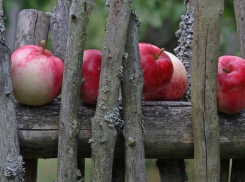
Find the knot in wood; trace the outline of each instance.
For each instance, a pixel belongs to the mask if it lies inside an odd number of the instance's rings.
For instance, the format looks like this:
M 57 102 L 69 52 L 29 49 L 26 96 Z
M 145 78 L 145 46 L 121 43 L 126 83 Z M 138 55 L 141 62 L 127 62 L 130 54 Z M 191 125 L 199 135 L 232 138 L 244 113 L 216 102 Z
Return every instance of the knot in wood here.
M 134 146 L 135 144 L 135 139 L 134 139 L 131 137 L 129 137 L 128 142 L 129 142 L 128 145 L 130 146 Z

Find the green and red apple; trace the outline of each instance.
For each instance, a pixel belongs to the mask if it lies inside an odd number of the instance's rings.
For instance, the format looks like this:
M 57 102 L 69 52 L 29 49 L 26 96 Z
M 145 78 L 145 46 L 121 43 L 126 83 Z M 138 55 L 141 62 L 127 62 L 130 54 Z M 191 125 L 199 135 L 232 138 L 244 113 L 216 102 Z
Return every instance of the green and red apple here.
M 173 64 L 174 71 L 173 74 L 172 78 L 168 84 L 164 88 L 157 92 L 149 94 L 145 94 L 143 97 L 145 101 L 176 101 L 180 99 L 185 93 L 187 88 L 188 79 L 187 74 L 187 72 L 183 64 L 176 56 L 169 52 L 165 51 L 164 51 L 170 58 Z
M 14 96 L 16 100 L 20 103 L 28 105 L 36 106 L 43 105 L 51 101 L 57 97 L 61 93 L 62 80 L 64 68 L 64 63 L 58 58 L 54 56 L 51 52 L 47 50 L 43 47 L 34 45 L 26 45 L 19 48 L 12 54 L 11 59 L 11 72 Z

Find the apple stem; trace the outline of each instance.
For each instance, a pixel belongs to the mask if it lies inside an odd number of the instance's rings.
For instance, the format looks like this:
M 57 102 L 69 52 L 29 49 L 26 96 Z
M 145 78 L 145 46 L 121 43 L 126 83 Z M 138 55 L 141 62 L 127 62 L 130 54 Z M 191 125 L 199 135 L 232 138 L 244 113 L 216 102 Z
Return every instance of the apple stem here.
M 42 50 L 42 54 L 45 55 L 46 41 L 44 40 L 41 41 Z
M 230 71 L 225 68 L 223 68 L 223 71 L 226 73 L 230 73 L 228 72 Z
M 161 48 L 157 55 L 155 57 L 156 61 L 164 50 L 165 52 L 165 49 L 163 48 Z

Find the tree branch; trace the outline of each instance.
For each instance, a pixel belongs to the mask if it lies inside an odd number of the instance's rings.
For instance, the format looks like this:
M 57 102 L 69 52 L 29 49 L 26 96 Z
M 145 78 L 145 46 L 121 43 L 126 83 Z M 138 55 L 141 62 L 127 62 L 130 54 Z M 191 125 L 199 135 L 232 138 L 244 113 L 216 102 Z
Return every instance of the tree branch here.
M 59 124 L 58 157 L 58 182 L 73 182 L 77 181 L 77 142 L 79 131 L 80 131 L 81 123 L 78 119 L 78 111 L 80 100 L 80 92 L 82 80 L 81 77 L 81 72 L 83 57 L 83 53 L 85 45 L 86 39 L 86 31 L 87 25 L 93 8 L 94 0 L 73 0 L 71 5 L 69 19 L 69 29 L 65 59 L 65 67 L 63 79 L 61 98 L 61 103 Z

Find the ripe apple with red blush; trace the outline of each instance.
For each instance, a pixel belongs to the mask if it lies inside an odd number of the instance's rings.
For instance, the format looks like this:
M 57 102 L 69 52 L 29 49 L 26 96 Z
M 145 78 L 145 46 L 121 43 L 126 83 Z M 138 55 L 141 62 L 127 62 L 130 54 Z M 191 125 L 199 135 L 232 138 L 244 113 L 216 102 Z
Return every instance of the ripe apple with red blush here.
M 218 111 L 229 114 L 234 114 L 239 112 L 245 108 L 245 59 L 236 56 L 224 55 L 226 56 L 221 56 L 219 59 L 218 65 L 217 82 L 217 107 Z
M 144 79 L 143 94 L 147 94 L 151 93 L 156 92 L 164 88 L 170 81 L 172 77 L 173 73 L 173 65 L 171 60 L 168 55 L 164 53 L 164 49 L 161 49 L 156 46 L 146 43 L 139 43 L 139 47 L 141 63 L 143 75 Z
M 183 64 L 176 56 L 169 52 L 165 51 L 164 51 L 170 58 L 173 64 L 174 70 L 173 75 L 171 80 L 167 86 L 157 92 L 149 94 L 145 94 L 143 97 L 145 101 L 176 101 L 180 99 L 185 93 L 187 88 L 188 79 L 187 74 L 187 72 Z
M 12 54 L 11 59 L 11 72 L 14 96 L 16 100 L 20 103 L 28 105 L 37 106 L 46 104 L 54 99 L 60 94 L 61 90 L 64 67 L 64 64 L 62 60 L 56 57 L 49 51 L 45 49 L 45 43 L 46 42 L 42 41 L 42 46 L 30 45 L 26 45 L 19 48 Z
M 99 85 L 100 75 L 100 71 L 102 59 L 102 53 L 100 50 L 90 49 L 84 51 L 83 59 L 82 74 L 82 78 L 83 80 L 81 88 L 81 94 L 80 96 L 83 103 L 90 104 L 96 104 L 98 95 Z

